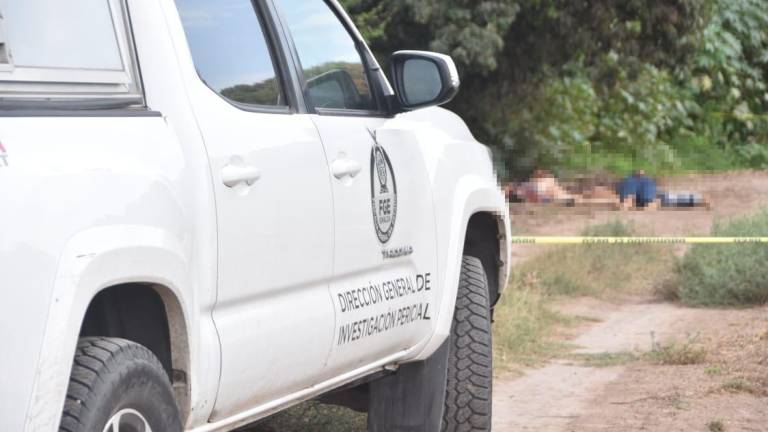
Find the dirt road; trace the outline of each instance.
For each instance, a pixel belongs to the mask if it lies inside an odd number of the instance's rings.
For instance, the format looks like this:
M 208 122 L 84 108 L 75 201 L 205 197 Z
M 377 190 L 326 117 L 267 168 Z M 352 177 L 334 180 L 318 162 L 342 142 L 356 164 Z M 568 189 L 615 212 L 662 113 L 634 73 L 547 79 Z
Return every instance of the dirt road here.
M 718 310 L 690 309 L 664 303 L 641 302 L 619 305 L 583 299 L 561 307 L 602 321 L 586 328 L 573 342 L 578 348 L 573 352 L 592 355 L 596 359 L 632 354 L 626 365 L 590 366 L 579 360 L 557 360 L 544 367 L 528 371 L 520 378 L 501 378 L 496 381 L 494 392 L 494 431 L 580 432 L 597 431 L 706 431 L 709 423 L 719 421 L 727 425 L 727 431 L 768 431 L 768 308 L 740 310 Z M 673 341 L 684 343 L 693 338 L 706 350 L 706 361 L 691 365 L 661 365 L 643 358 L 643 353 L 650 351 L 653 343 L 666 345 Z
M 650 296 L 608 302 L 591 299 L 569 300 L 557 306 L 561 313 L 592 318 L 568 340 L 575 346 L 573 352 L 540 368 L 527 370 L 521 378 L 519 374 L 497 377 L 494 390 L 494 431 L 580 432 L 607 431 L 768 431 L 768 307 L 736 310 L 692 309 L 652 300 Z M 586 226 L 619 218 L 632 221 L 640 232 L 661 235 L 695 235 L 708 233 L 715 220 L 751 213 L 768 203 L 768 174 L 748 172 L 717 175 L 681 177 L 665 184 L 670 189 L 699 191 L 709 195 L 713 203 L 713 211 L 663 212 L 587 212 L 571 209 L 560 212 L 518 214 L 516 231 L 534 235 L 577 234 Z M 669 346 L 702 351 L 703 358 L 689 365 L 666 364 L 647 354 L 655 346 Z M 538 252 L 533 248 L 519 249 L 514 253 L 517 261 L 529 258 Z

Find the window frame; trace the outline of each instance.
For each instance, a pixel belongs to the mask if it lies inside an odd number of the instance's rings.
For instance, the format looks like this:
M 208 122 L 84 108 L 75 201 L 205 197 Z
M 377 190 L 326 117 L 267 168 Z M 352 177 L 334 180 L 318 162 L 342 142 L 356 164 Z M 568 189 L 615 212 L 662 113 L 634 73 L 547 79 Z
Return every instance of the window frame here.
M 291 69 L 287 61 L 283 44 L 278 32 L 274 16 L 268 5 L 262 0 L 249 0 L 263 35 L 275 74 L 275 78 L 279 84 L 280 90 L 285 101 L 285 105 L 271 105 L 253 104 L 236 101 L 228 98 L 209 85 L 197 67 L 195 58 L 188 38 L 184 29 L 184 36 L 196 74 L 201 83 L 217 96 L 239 110 L 257 113 L 280 114 L 291 114 L 296 113 L 301 105 L 297 99 L 293 84 L 287 72 Z M 174 0 L 174 5 L 181 21 L 180 11 Z M 184 28 L 183 20 L 180 25 Z
M 145 107 L 145 102 L 129 11 L 126 0 L 105 0 L 108 4 L 111 20 L 122 65 L 121 70 L 73 68 L 17 66 L 11 62 L 0 69 L 0 108 L 105 109 L 137 107 Z M 13 40 L 7 40 L 7 47 L 13 52 Z
M 364 70 L 368 83 L 372 101 L 375 108 L 371 110 L 363 110 L 344 108 L 323 108 L 314 107 L 307 93 L 308 89 L 307 82 L 298 51 L 294 42 L 293 35 L 282 7 L 276 0 L 268 0 L 273 6 L 276 12 L 286 40 L 291 57 L 294 63 L 294 69 L 305 108 L 307 112 L 320 115 L 336 116 L 386 118 L 393 117 L 386 106 L 383 90 L 371 63 L 372 56 L 350 20 L 344 15 L 343 11 L 335 1 L 329 0 L 322 0 L 343 27 L 347 34 L 353 42 Z

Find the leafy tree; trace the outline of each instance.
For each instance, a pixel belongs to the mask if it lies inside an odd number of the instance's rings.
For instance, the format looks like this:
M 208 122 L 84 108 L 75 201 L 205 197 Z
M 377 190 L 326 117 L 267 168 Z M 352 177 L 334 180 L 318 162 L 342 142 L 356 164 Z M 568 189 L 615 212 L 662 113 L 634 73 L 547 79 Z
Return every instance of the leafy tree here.
M 622 171 L 637 167 L 661 171 L 691 166 L 680 158 L 698 154 L 729 154 L 728 160 L 753 166 L 768 165 L 768 120 L 763 117 L 768 107 L 768 3 L 760 0 L 343 0 L 382 61 L 397 49 L 428 49 L 449 54 L 456 60 L 462 74 L 463 90 L 449 108 L 463 115 L 478 138 L 494 146 L 507 173 L 521 177 L 537 166 L 563 170 L 587 170 L 603 168 Z
M 702 35 L 702 48 L 693 61 L 691 85 L 702 108 L 699 124 L 701 134 L 711 135 L 717 144 L 726 148 L 737 142 L 736 150 L 750 164 L 758 166 L 768 164 L 768 120 L 759 116 L 768 112 L 768 5 L 762 0 L 718 0 L 713 2 L 712 19 Z

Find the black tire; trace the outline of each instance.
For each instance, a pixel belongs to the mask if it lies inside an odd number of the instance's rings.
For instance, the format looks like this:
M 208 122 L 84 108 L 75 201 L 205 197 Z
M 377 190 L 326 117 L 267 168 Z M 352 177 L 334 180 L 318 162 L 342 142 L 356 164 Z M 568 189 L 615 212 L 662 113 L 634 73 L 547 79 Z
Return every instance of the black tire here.
M 143 346 L 123 339 L 100 337 L 86 337 L 80 339 L 76 352 L 59 432 L 102 432 L 110 419 L 116 414 L 124 410 L 135 410 L 146 420 L 153 432 L 176 432 L 182 430 L 179 412 L 168 375 L 154 354 Z
M 492 401 L 492 347 L 491 316 L 487 278 L 481 261 L 475 257 L 463 256 L 457 299 L 449 343 L 446 396 L 443 413 L 442 430 L 446 432 L 485 432 L 491 430 Z

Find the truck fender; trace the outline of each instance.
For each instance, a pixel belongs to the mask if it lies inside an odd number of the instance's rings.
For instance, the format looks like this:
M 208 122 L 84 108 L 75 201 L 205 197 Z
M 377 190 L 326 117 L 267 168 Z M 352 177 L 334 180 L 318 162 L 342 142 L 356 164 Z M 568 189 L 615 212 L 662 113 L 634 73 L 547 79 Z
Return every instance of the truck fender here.
M 454 187 L 452 210 L 450 214 L 450 228 L 447 233 L 438 233 L 442 235 L 447 234 L 449 239 L 445 248 L 448 257 L 441 264 L 442 270 L 443 295 L 439 306 L 433 335 L 418 355 L 417 360 L 422 360 L 426 359 L 439 348 L 449 335 L 456 301 L 465 238 L 469 221 L 473 215 L 483 212 L 493 213 L 502 217 L 505 234 L 510 232 L 509 221 L 505 211 L 506 202 L 495 182 L 489 182 L 488 178 L 475 175 L 469 175 L 461 178 Z M 505 265 L 501 272 L 504 285 L 508 276 L 509 266 Z M 509 262 L 509 247 L 503 252 L 507 255 L 505 263 Z
M 27 413 L 26 432 L 57 431 L 69 381 L 70 372 L 81 325 L 90 302 L 97 293 L 108 287 L 129 283 L 149 283 L 161 285 L 170 289 L 180 299 L 179 287 L 191 286 L 188 273 L 189 264 L 182 244 L 172 235 L 158 228 L 146 226 L 122 225 L 86 229 L 71 237 L 60 256 L 40 355 L 36 369 L 34 388 Z M 215 350 L 211 350 L 208 363 L 212 365 L 219 361 Z M 189 317 L 184 302 L 179 302 L 184 317 Z M 196 365 L 192 363 L 189 368 L 194 369 Z M 186 329 L 192 328 L 187 321 Z M 196 374 L 190 373 L 190 378 Z

